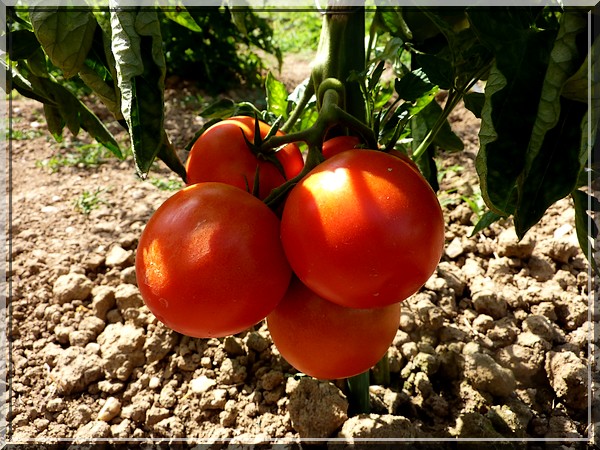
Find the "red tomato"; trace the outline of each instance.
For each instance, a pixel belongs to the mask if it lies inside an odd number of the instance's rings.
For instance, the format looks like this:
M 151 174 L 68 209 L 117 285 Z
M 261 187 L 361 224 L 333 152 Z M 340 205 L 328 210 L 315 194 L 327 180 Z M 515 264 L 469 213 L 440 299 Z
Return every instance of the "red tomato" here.
M 158 319 L 173 330 L 192 337 L 220 337 L 238 333 L 259 322 L 271 312 L 286 292 L 291 276 L 291 271 L 284 254 L 279 236 L 279 220 L 263 202 L 239 189 L 222 183 L 206 182 L 184 188 L 165 201 L 150 218 L 140 238 L 136 256 L 136 275 L 140 291 L 147 306 Z
M 324 158 L 328 159 L 335 155 L 344 151 L 354 149 L 363 143 L 360 138 L 356 136 L 351 136 L 345 135 L 343 136 L 339 136 L 329 139 L 324 142 L 322 146 L 322 153 Z
M 425 179 L 407 163 L 400 159 L 379 151 L 369 150 L 350 150 L 339 154 L 317 166 L 292 189 L 285 203 L 281 225 L 281 235 L 284 248 L 292 269 L 308 287 L 326 299 L 344 306 L 362 308 L 380 307 L 404 300 L 418 290 L 433 273 L 442 255 L 444 243 L 444 222 L 441 208 L 435 194 Z
M 406 154 L 398 150 L 393 149 L 388 153 L 406 162 L 415 170 L 420 174 L 420 171 L 416 163 Z
M 243 132 L 250 143 L 254 142 L 255 128 L 255 119 L 247 116 L 239 116 L 224 120 L 208 128 L 197 140 L 193 145 L 186 161 L 187 184 L 191 185 L 199 182 L 216 181 L 232 185 L 252 192 L 257 165 L 259 169 L 259 198 L 264 199 L 272 190 L 298 174 L 302 170 L 304 163 L 300 148 L 295 144 L 289 144 L 276 152 L 276 157 L 283 167 L 285 178 L 276 165 L 271 162 L 261 159 L 252 153 L 243 136 Z M 260 133 L 263 138 L 269 133 L 270 126 L 264 122 L 260 122 Z M 281 131 L 276 135 L 284 135 Z
M 322 379 L 334 379 L 350 377 L 367 371 L 382 358 L 393 341 L 399 326 L 400 318 L 400 303 L 381 308 L 369 309 L 359 309 L 343 307 L 322 298 L 310 290 L 294 276 L 288 290 L 282 301 L 267 317 L 267 323 L 273 341 L 283 358 L 299 371 L 311 376 Z

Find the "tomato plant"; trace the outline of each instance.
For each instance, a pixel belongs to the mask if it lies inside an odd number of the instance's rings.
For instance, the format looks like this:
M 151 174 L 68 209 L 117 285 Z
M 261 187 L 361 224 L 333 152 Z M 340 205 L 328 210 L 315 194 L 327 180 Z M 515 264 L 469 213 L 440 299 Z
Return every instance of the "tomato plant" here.
M 277 151 L 272 151 L 267 155 L 260 154 L 252 148 L 255 141 L 255 129 L 256 119 L 246 116 L 238 116 L 221 121 L 211 126 L 201 134 L 192 146 L 186 162 L 187 184 L 210 181 L 223 182 L 247 190 L 252 190 L 255 183 L 255 177 L 258 172 L 258 198 L 264 199 L 271 191 L 299 173 L 304 163 L 299 147 L 295 144 L 289 144 Z M 260 137 L 264 139 L 269 132 L 271 127 L 263 121 L 259 121 Z M 276 132 L 281 136 L 283 132 Z
M 381 308 L 369 309 L 359 309 L 343 307 L 324 299 L 312 291 L 294 276 L 283 299 L 267 317 L 268 328 L 275 345 L 283 357 L 298 370 L 308 375 L 323 379 L 347 378 L 367 371 L 382 358 L 391 344 L 399 327 L 401 307 L 398 303 Z
M 444 222 L 441 209 L 434 192 L 427 183 L 409 164 L 397 158 L 375 150 L 349 150 L 335 156 L 316 167 L 292 189 L 286 201 L 281 222 L 281 237 L 286 254 L 295 273 L 307 286 L 326 299 L 347 307 L 370 308 L 383 306 L 403 300 L 418 290 L 435 270 L 442 254 L 444 242 Z
M 139 240 L 135 265 L 139 289 L 147 306 L 161 322 L 180 333 L 194 337 L 217 337 L 235 334 L 244 330 L 265 318 L 282 298 L 290 281 L 291 271 L 284 254 L 279 238 L 279 219 L 262 202 L 244 191 L 223 183 L 207 182 L 186 187 L 166 200 L 150 218 Z
M 590 8 L 563 6 L 499 7 L 491 13 L 489 8 L 467 7 L 347 7 L 331 2 L 323 14 L 322 31 L 309 78 L 291 92 L 269 72 L 266 78 L 266 109 L 260 110 L 248 102 L 220 101 L 200 113 L 207 119 L 226 119 L 200 137 L 185 167 L 165 131 L 164 93 L 166 68 L 159 13 L 196 32 L 203 13 L 191 14 L 186 7 L 98 10 L 27 8 L 27 12 L 8 7 L 8 23 L 9 61 L 4 62 L 11 88 L 43 103 L 49 131 L 59 140 L 65 126 L 75 135 L 83 128 L 120 158 L 119 143 L 100 119 L 67 87 L 76 76 L 99 97 L 129 134 L 136 172 L 144 178 L 157 158 L 193 185 L 150 220 L 138 251 L 140 288 L 149 305 L 174 328 L 202 335 L 227 335 L 265 316 L 283 294 L 291 268 L 313 294 L 290 288 L 290 297 L 323 298 L 341 307 L 390 308 L 420 288 L 434 270 L 442 252 L 445 225 L 435 195 L 438 158 L 465 148 L 450 126 L 449 116 L 460 103 L 482 120 L 475 166 L 487 209 L 473 231 L 478 232 L 501 218 L 512 218 L 519 239 L 540 220 L 550 206 L 568 195 L 573 200 L 577 238 L 593 269 L 597 269 L 590 241 L 599 234 L 588 212 L 600 210 L 600 203 L 589 187 L 598 177 L 597 165 L 590 155 L 597 136 L 599 96 L 588 90 L 598 84 L 596 65 L 598 37 L 589 32 Z M 220 200 L 188 208 L 210 178 L 253 192 L 273 210 L 282 211 L 281 242 L 272 242 L 278 221 L 268 214 L 239 216 L 250 195 L 230 186 Z M 265 242 L 240 256 L 245 265 L 217 250 L 238 239 L 248 243 Z M 229 9 L 239 29 L 252 32 L 251 17 L 243 7 Z M 194 260 L 207 241 L 197 237 L 219 228 L 215 247 Z M 212 228 L 196 227 L 210 211 L 223 213 Z M 232 303 L 222 292 L 231 284 L 242 302 Z M 295 145 L 300 141 L 308 146 L 303 166 Z M 200 301 L 201 287 L 212 286 L 210 301 Z M 252 119 L 238 117 L 249 112 L 262 121 L 256 134 Z M 359 136 L 366 150 L 355 150 L 350 135 Z M 214 261 L 196 277 L 193 265 Z M 280 133 L 268 133 L 274 123 L 283 123 Z M 363 383 L 360 392 L 368 405 L 368 391 Z M 345 137 L 323 142 L 329 134 Z M 367 30 L 366 13 L 372 14 Z M 272 47 L 263 40 L 265 51 Z

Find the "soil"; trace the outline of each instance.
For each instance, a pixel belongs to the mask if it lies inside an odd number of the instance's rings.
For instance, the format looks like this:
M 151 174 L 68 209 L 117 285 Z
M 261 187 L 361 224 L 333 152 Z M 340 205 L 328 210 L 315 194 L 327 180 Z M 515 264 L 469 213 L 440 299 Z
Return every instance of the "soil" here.
M 71 167 L 63 162 L 89 141 L 83 132 L 76 137 L 66 133 L 62 143 L 55 142 L 46 132 L 41 106 L 18 96 L 11 101 L 10 196 L 8 371 L 8 442 L 22 444 L 72 442 L 129 442 L 151 439 L 191 444 L 206 443 L 213 449 L 281 441 L 297 447 L 299 442 L 372 442 L 385 437 L 387 443 L 414 442 L 427 446 L 427 439 L 510 439 L 529 443 L 529 448 L 544 448 L 550 440 L 566 444 L 562 448 L 581 448 L 600 426 L 590 421 L 590 376 L 597 387 L 600 342 L 589 337 L 600 318 L 590 307 L 593 290 L 587 263 L 577 244 L 572 204 L 567 200 L 561 201 L 519 242 L 509 220 L 497 223 L 479 234 L 470 236 L 481 205 L 474 162 L 478 146 L 478 119 L 461 107 L 451 117 L 453 129 L 465 140 L 465 152 L 442 155 L 440 197 L 447 225 L 446 249 L 437 271 L 419 292 L 404 302 L 400 328 L 388 352 L 391 383 L 371 386 L 371 414 L 352 414 L 345 381 L 320 381 L 299 374 L 280 357 L 264 324 L 225 339 L 193 339 L 170 331 L 154 318 L 139 296 L 133 264 L 138 237 L 153 211 L 172 194 L 179 180 L 161 164 L 156 164 L 146 182 L 136 177 L 131 156 L 122 161 L 103 156 L 96 164 L 81 161 Z M 199 91 L 174 79 L 168 92 L 167 129 L 176 146 L 181 149 L 203 122 L 197 117 Z M 285 66 L 281 78 L 293 87 L 308 73 L 306 61 Z M 118 126 L 106 116 L 109 128 L 117 133 Z

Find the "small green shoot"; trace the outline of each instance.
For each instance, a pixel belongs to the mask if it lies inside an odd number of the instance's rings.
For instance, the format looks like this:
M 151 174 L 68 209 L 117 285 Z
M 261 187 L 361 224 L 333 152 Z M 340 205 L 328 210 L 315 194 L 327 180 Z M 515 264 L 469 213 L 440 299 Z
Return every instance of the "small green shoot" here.
M 11 140 L 17 140 L 19 141 L 35 139 L 40 137 L 44 135 L 41 129 L 33 128 L 26 130 L 11 129 L 9 130 L 8 137 Z
M 95 192 L 86 190 L 82 192 L 80 196 L 74 200 L 74 208 L 79 212 L 87 216 L 91 213 L 92 210 L 99 208 L 101 204 L 108 204 L 108 202 L 101 198 L 99 195 L 107 190 L 103 188 L 96 188 Z
M 78 146 L 66 152 L 51 157 L 51 158 L 36 162 L 36 166 L 43 169 L 49 169 L 51 173 L 56 173 L 63 167 L 95 168 L 102 164 L 106 163 L 111 154 L 105 147 L 97 143 Z
M 159 189 L 163 191 L 176 191 L 182 188 L 183 184 L 181 180 L 177 179 L 173 179 L 169 178 L 170 179 L 158 178 L 150 178 L 148 181 L 153 185 Z

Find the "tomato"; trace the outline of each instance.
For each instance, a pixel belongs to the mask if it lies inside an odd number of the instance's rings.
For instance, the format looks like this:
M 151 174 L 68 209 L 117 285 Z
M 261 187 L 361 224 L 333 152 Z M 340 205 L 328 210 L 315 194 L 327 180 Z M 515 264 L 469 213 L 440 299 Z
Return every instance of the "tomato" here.
M 322 152 L 324 159 L 328 159 L 337 154 L 347 150 L 359 149 L 363 143 L 359 137 L 344 135 L 329 139 L 323 143 Z M 411 165 L 415 170 L 419 171 L 417 164 L 406 154 L 393 148 L 388 154 L 398 157 Z
M 199 182 L 214 181 L 226 183 L 252 192 L 257 166 L 259 170 L 259 198 L 264 199 L 272 190 L 300 173 L 304 164 L 303 158 L 299 147 L 295 144 L 289 144 L 276 152 L 276 157 L 283 167 L 285 177 L 274 163 L 262 159 L 253 154 L 243 137 L 243 132 L 250 143 L 254 142 L 255 130 L 255 119 L 247 116 L 239 116 L 221 121 L 210 127 L 199 137 L 193 145 L 186 161 L 187 184 L 191 185 Z M 265 138 L 270 129 L 270 125 L 259 121 L 261 138 Z M 276 135 L 284 135 L 281 131 Z
M 354 136 L 343 135 L 332 138 L 325 141 L 322 146 L 322 153 L 324 158 L 328 159 L 335 155 L 344 151 L 354 149 L 362 144 L 361 138 Z
M 263 202 L 244 191 L 224 183 L 208 182 L 187 187 L 179 191 L 164 202 L 151 217 L 141 235 L 137 249 L 135 267 L 139 289 L 147 306 L 158 319 L 174 331 L 193 337 L 220 337 L 238 333 L 257 323 L 273 310 L 286 292 L 291 276 L 291 269 L 286 260 L 279 236 L 279 219 Z
M 417 165 L 407 154 L 395 149 L 392 149 L 389 153 L 389 154 L 398 158 L 401 159 L 407 163 L 415 170 L 420 174 L 420 171 Z
M 435 194 L 425 179 L 405 161 L 385 153 L 373 150 L 350 150 L 341 153 L 320 164 L 303 178 L 291 191 L 284 206 L 281 224 L 281 236 L 285 252 L 293 270 L 308 287 L 324 298 L 343 306 L 362 308 L 380 307 L 404 300 L 418 290 L 433 273 L 442 255 L 445 237 L 442 210 Z
M 334 379 L 350 377 L 367 371 L 382 358 L 393 341 L 399 326 L 400 318 L 400 304 L 398 303 L 382 308 L 366 309 L 347 308 L 325 300 L 309 289 L 294 276 L 286 295 L 274 310 L 267 317 L 267 324 L 273 341 L 283 358 L 299 371 L 311 376 L 322 379 Z

